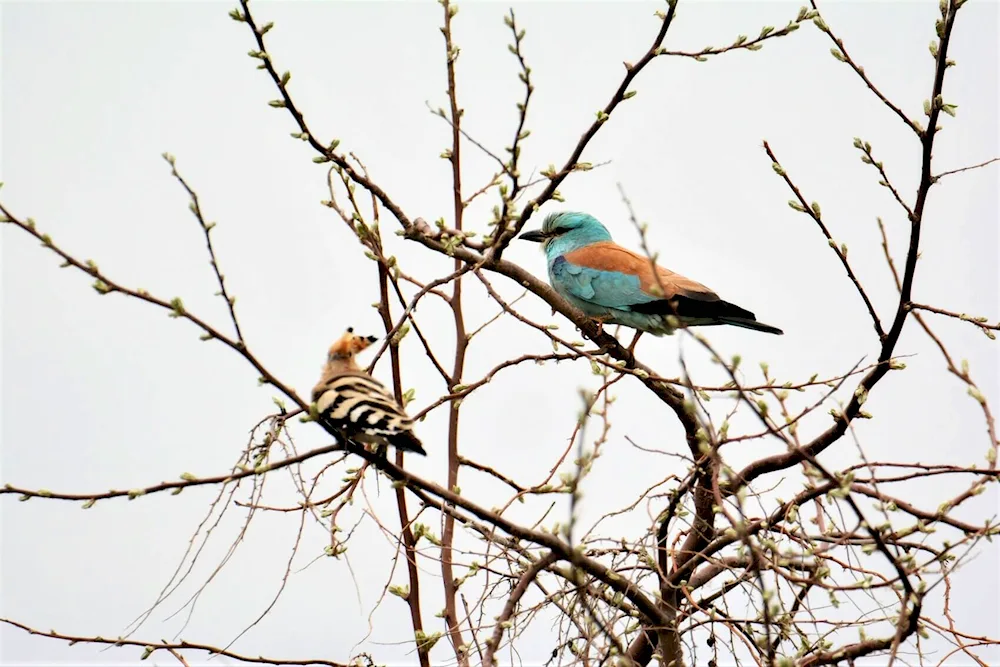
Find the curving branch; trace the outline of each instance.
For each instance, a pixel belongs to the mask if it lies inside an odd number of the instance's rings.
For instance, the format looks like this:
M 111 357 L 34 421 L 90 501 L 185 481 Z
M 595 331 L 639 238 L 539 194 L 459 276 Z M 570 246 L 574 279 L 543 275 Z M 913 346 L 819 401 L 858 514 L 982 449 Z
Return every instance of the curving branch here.
M 910 310 L 911 293 L 919 252 L 924 209 L 933 182 L 931 159 L 942 105 L 941 98 L 945 73 L 949 63 L 947 55 L 955 19 L 960 2 L 951 0 L 945 7 L 942 23 L 940 43 L 937 50 L 931 99 L 939 101 L 931 105 L 927 130 L 920 134 L 921 152 L 921 176 L 910 221 L 910 239 L 900 285 L 900 296 L 893 321 L 882 342 L 878 358 L 878 365 L 865 375 L 845 409 L 835 419 L 835 423 L 802 448 L 785 453 L 759 459 L 749 464 L 736 474 L 730 486 L 738 489 L 765 474 L 785 469 L 804 460 L 806 455 L 815 457 L 843 436 L 851 422 L 858 416 L 869 393 L 888 372 L 900 366 L 890 362 Z
M 181 651 L 198 651 L 207 653 L 211 656 L 218 655 L 249 664 L 262 664 L 306 667 L 316 665 L 327 667 L 348 667 L 347 665 L 326 660 L 291 660 L 274 658 L 246 656 L 209 645 L 182 641 L 173 643 L 144 641 L 121 638 L 105 638 L 97 636 L 81 636 L 69 635 L 52 631 L 43 631 L 7 618 L 0 618 L 0 623 L 20 629 L 30 634 L 68 642 L 71 645 L 79 643 L 109 646 L 129 646 L 144 649 L 141 659 L 145 659 L 159 650 L 167 651 L 179 659 L 185 665 L 183 658 L 177 655 Z

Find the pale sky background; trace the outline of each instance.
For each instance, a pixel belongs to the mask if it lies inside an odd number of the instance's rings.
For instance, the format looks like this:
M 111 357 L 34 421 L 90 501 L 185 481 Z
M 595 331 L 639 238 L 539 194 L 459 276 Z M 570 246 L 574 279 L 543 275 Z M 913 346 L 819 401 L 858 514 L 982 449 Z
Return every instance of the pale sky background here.
M 287 112 L 267 106 L 277 91 L 246 53 L 253 45 L 249 29 L 226 16 L 232 2 L 2 3 L 2 200 L 80 258 L 93 258 L 114 279 L 184 303 L 224 329 L 227 321 L 187 199 L 159 155 L 168 150 L 200 195 L 248 342 L 269 369 L 304 395 L 317 377 L 328 343 L 348 325 L 379 333 L 373 270 L 340 220 L 326 208 L 325 168 L 313 164 Z M 765 359 L 782 380 L 837 375 L 878 349 L 866 310 L 812 220 L 785 205 L 790 195 L 760 146 L 766 138 L 808 199 L 817 200 L 887 324 L 896 298 L 881 252 L 875 217 L 884 218 L 901 264 L 908 225 L 890 196 L 851 145 L 854 135 L 868 140 L 900 190 L 911 200 L 919 175 L 919 142 L 830 51 L 831 41 L 808 24 L 789 37 L 704 62 L 661 57 L 636 79 L 637 97 L 625 101 L 583 156 L 610 165 L 572 178 L 561 188 L 568 208 L 592 212 L 626 245 L 637 245 L 615 184 L 624 184 L 664 265 L 700 281 L 787 332 L 780 338 L 737 329 L 708 331 L 723 354 L 742 353 L 749 374 Z M 136 301 L 96 295 L 84 275 L 58 269 L 59 261 L 18 230 L 2 228 L 2 483 L 72 492 L 138 487 L 190 473 L 221 474 L 237 459 L 251 427 L 274 407 L 248 364 L 217 344 L 199 342 L 197 329 Z M 446 105 L 440 7 L 435 3 L 255 2 L 257 22 L 275 21 L 267 44 L 280 70 L 292 70 L 291 91 L 317 136 L 359 153 L 384 189 L 413 217 L 450 219 L 450 167 L 437 156 L 450 142 L 449 127 L 426 109 Z M 215 491 L 201 490 L 95 505 L 1 499 L 0 615 L 68 634 L 116 636 L 151 603 L 172 572 Z M 535 86 L 522 170 L 561 163 L 623 76 L 622 61 L 637 61 L 656 33 L 658 3 L 534 3 L 514 4 Z M 374 528 L 360 529 L 349 550 L 362 602 L 342 561 L 314 560 L 329 538 L 311 525 L 285 593 L 270 614 L 232 647 L 245 655 L 343 660 L 364 649 L 388 665 L 414 664 L 403 602 L 390 598 L 373 619 L 378 628 L 364 644 L 369 612 L 387 575 L 392 547 Z M 856 427 L 869 459 L 983 464 L 988 444 L 980 411 L 912 320 L 897 349 L 909 367 L 882 380 L 866 406 L 876 417 Z M 578 411 L 577 387 L 596 386 L 587 363 L 511 369 L 465 403 L 463 452 L 533 481 L 562 448 Z M 914 300 L 998 319 L 997 165 L 942 180 L 928 200 Z M 882 90 L 916 120 L 931 88 L 934 2 L 821 3 L 825 18 Z M 998 3 L 972 0 L 958 14 L 944 99 L 959 106 L 957 119 L 944 116 L 934 155 L 936 173 L 998 156 Z M 510 141 L 522 92 L 503 19 L 508 3 L 463 3 L 454 27 L 465 129 L 499 153 Z M 278 588 L 299 522 L 292 514 L 256 516 L 246 540 L 199 601 L 182 638 L 225 646 L 263 611 Z M 617 384 L 613 434 L 584 489 L 583 523 L 627 502 L 646 482 L 668 475 L 673 458 L 640 458 L 624 438 L 682 454 L 686 449 L 674 417 L 634 381 Z M 794 19 L 800 2 L 682 2 L 665 44 L 672 49 L 698 49 Z M 957 577 L 952 609 L 959 627 L 973 634 L 1000 635 L 998 549 L 986 545 Z M 134 663 L 142 651 L 73 646 L 2 627 L 0 663 Z M 971 326 L 930 316 L 935 327 L 1000 411 L 997 347 Z M 181 628 L 184 614 L 167 619 L 211 572 L 238 529 L 245 510 L 233 507 L 181 594 L 156 611 L 136 638 L 171 639 Z M 551 350 L 544 338 L 505 321 L 474 341 L 466 376 L 474 380 L 505 357 Z M 407 462 L 416 473 L 445 480 L 444 409 L 418 426 L 430 456 Z M 416 411 L 444 391 L 411 336 L 405 342 L 404 385 L 417 388 Z M 385 215 L 386 241 L 416 276 L 434 278 L 448 263 L 404 244 Z M 676 373 L 680 338 L 643 338 L 639 356 L 666 375 Z M 542 664 L 553 648 L 551 629 L 542 625 L 518 646 L 524 665 Z M 466 144 L 464 178 L 470 192 L 490 178 L 491 162 Z M 429 299 L 419 311 L 428 332 L 451 339 L 449 316 Z M 929 511 L 963 487 L 963 482 L 919 486 L 916 497 Z M 538 246 L 515 241 L 505 256 L 544 276 Z M 993 488 L 957 514 L 980 523 L 998 509 Z M 490 507 L 496 488 L 463 470 L 465 494 Z M 642 508 L 608 529 L 611 537 L 640 534 L 649 519 Z M 435 631 L 439 568 L 428 560 L 426 620 Z M 481 290 L 469 288 L 469 318 L 475 324 L 496 313 Z M 466 213 L 467 226 L 483 233 L 493 199 L 482 199 Z M 532 296 L 518 304 L 532 317 L 569 326 Z M 846 437 L 822 459 L 842 466 L 858 456 Z M 300 449 L 326 443 L 319 429 L 294 425 Z M 687 341 L 696 379 L 719 375 Z M 276 505 L 291 498 L 282 474 L 268 499 Z M 807 435 L 827 427 L 827 407 L 802 429 Z M 767 452 L 733 450 L 729 460 L 740 465 Z M 494 283 L 512 298 L 521 291 L 499 276 Z M 452 659 L 444 640 L 434 651 L 435 662 Z

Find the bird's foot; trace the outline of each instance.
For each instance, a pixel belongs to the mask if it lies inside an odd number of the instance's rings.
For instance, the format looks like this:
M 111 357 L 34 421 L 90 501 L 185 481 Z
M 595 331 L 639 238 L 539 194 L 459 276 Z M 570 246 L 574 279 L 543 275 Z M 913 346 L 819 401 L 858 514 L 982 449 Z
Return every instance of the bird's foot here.
M 597 334 L 600 335 L 604 333 L 604 324 L 610 320 L 610 316 L 594 316 L 590 318 L 596 323 L 597 329 Z
M 632 341 L 626 350 L 630 353 L 629 354 L 634 356 L 634 350 L 637 343 L 639 339 L 644 332 L 640 331 L 637 331 Z

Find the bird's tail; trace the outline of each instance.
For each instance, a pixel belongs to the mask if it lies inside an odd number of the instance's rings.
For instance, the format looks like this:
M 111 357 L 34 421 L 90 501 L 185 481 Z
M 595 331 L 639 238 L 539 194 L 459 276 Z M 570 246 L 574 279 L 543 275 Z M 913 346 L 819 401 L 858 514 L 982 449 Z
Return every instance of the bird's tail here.
M 426 456 L 426 452 L 423 447 L 419 439 L 410 431 L 400 431 L 386 437 L 387 444 L 402 450 L 416 453 L 421 455 Z
M 744 328 L 777 335 L 783 335 L 784 332 L 779 328 L 751 319 L 736 317 L 721 317 L 717 320 L 720 323 Z

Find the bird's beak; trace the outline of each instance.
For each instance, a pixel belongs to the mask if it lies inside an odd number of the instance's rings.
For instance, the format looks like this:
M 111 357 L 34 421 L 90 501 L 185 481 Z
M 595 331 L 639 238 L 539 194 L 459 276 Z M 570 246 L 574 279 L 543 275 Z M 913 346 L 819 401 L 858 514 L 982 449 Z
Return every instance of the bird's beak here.
M 360 353 L 368 348 L 378 340 L 377 336 L 371 335 L 366 336 L 358 335 L 352 340 L 351 348 L 354 353 Z
M 534 231 L 529 231 L 522 234 L 518 237 L 519 239 L 539 243 L 544 241 L 547 239 L 547 235 L 540 230 L 532 230 Z

